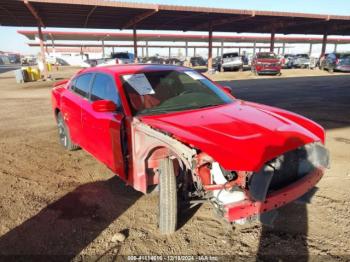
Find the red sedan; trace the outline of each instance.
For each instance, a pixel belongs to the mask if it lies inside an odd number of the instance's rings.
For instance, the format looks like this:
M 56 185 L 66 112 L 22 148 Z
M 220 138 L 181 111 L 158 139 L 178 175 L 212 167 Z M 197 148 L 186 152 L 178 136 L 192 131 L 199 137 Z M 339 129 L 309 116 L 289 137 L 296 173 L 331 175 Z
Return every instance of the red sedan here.
M 311 189 L 319 180 L 328 164 L 328 151 L 324 148 L 325 132 L 321 126 L 301 116 L 281 109 L 244 101 L 234 98 L 227 87 L 222 87 L 192 69 L 168 65 L 117 65 L 82 70 L 70 79 L 56 84 L 52 92 L 52 103 L 58 126 L 60 142 L 68 150 L 82 148 L 106 165 L 123 180 L 137 190 L 147 193 L 157 185 L 159 192 L 159 228 L 162 233 L 167 234 L 176 231 L 178 214 L 182 211 L 179 204 L 181 200 L 191 205 L 204 201 L 210 201 L 218 212 L 230 222 L 243 222 L 247 219 L 277 208 L 298 198 Z
M 272 52 L 261 52 L 256 54 L 256 55 L 253 59 L 251 67 L 252 72 L 257 75 L 262 74 L 281 74 L 281 66 L 282 68 L 281 62 L 276 55 Z

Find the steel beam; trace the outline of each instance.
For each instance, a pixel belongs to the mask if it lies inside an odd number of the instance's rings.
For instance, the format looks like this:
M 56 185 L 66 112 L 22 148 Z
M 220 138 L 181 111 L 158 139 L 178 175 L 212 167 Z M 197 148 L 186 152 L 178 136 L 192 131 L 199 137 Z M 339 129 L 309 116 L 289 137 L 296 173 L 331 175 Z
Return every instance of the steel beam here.
M 271 33 L 270 42 L 270 52 L 274 52 L 275 37 L 275 32 L 273 32 Z
M 134 62 L 136 63 L 138 62 L 137 41 L 137 34 L 135 26 L 133 29 L 133 39 L 134 55 Z
M 134 27 L 139 23 L 149 17 L 158 12 L 158 6 L 156 9 L 152 10 L 145 11 L 145 12 L 132 18 L 132 19 L 122 26 L 121 29 L 125 29 L 129 28 Z
M 43 64 L 43 74 L 44 80 L 46 80 L 48 76 L 47 66 L 46 61 L 46 57 L 45 53 L 44 42 L 43 38 L 42 29 L 40 25 L 38 27 L 38 33 L 40 45 L 41 55 L 41 60 Z
M 213 39 L 212 35 L 213 32 L 212 29 L 211 25 L 209 29 L 208 46 L 208 70 L 211 70 L 212 68 L 212 37 Z
M 326 50 L 327 40 L 327 36 L 328 36 L 326 32 L 323 36 L 322 45 L 321 52 L 321 56 L 323 56 L 325 54 Z

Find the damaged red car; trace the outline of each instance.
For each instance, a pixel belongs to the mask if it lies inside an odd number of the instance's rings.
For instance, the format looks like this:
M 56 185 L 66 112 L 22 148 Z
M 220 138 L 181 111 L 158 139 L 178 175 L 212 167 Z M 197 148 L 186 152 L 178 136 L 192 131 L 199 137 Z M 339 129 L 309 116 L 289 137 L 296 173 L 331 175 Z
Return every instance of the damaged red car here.
M 135 189 L 147 193 L 156 188 L 159 192 L 159 226 L 161 233 L 168 234 L 174 232 L 177 227 L 177 220 L 183 210 L 183 202 L 189 206 L 208 201 L 212 203 L 215 210 L 227 221 L 241 223 L 293 201 L 305 194 L 320 180 L 328 163 L 328 151 L 324 148 L 325 134 L 323 128 L 314 122 L 299 115 L 281 109 L 237 99 L 231 95 L 229 88 L 220 86 L 199 73 L 189 68 L 166 65 L 121 65 L 84 69 L 70 79 L 57 83 L 52 91 L 52 103 L 58 127 L 60 143 L 69 151 L 81 147 L 107 166 L 124 181 Z

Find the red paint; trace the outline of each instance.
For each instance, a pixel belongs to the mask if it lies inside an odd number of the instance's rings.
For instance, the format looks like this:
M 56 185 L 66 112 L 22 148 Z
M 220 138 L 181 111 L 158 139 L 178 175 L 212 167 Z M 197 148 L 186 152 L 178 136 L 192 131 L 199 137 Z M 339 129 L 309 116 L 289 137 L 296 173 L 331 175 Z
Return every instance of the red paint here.
M 214 160 L 218 162 L 227 170 L 258 171 L 264 163 L 285 152 L 296 148 L 307 143 L 321 140 L 321 138 L 311 131 L 304 128 L 302 125 L 313 127 L 314 123 L 306 119 L 297 119 L 302 124 L 298 124 L 288 118 L 288 115 L 283 116 L 278 113 L 280 109 L 274 108 L 274 113 L 267 110 L 257 104 L 251 104 L 241 101 L 233 102 L 235 103 L 210 108 L 173 113 L 155 116 L 144 116 L 139 118 L 144 122 L 155 128 L 171 133 L 178 139 L 197 148 L 211 156 Z M 291 115 L 296 119 L 296 115 Z
M 300 179 L 294 183 L 280 190 L 274 192 L 270 194 L 264 202 L 254 202 L 250 200 L 245 200 L 237 203 L 225 205 L 224 208 L 224 216 L 227 220 L 231 222 L 239 219 L 246 218 L 263 213 L 282 206 L 295 200 L 302 196 L 316 185 L 318 181 L 322 178 L 324 171 L 320 169 L 316 169 L 304 177 Z
M 272 73 L 279 74 L 281 70 L 281 62 L 277 57 L 272 59 L 273 58 L 259 58 L 259 54 L 261 54 L 262 53 L 257 53 L 252 62 L 252 70 L 256 71 L 258 73 Z M 271 51 L 270 54 L 273 54 Z
M 268 161 L 286 152 L 308 143 L 319 141 L 324 143 L 325 137 L 323 128 L 314 122 L 299 115 L 280 109 L 255 103 L 234 100 L 232 103 L 223 105 L 172 113 L 137 117 L 142 122 L 155 129 L 165 133 L 167 138 L 171 137 L 197 150 L 197 154 L 191 160 L 195 165 L 192 172 L 198 175 L 208 190 L 219 188 L 222 185 L 212 185 L 209 166 L 212 161 L 216 161 L 227 170 L 232 170 L 238 172 L 238 178 L 231 184 L 245 189 L 247 171 L 252 172 L 257 171 Z M 111 66 L 85 69 L 77 73 L 74 77 L 87 73 L 100 73 L 107 74 L 115 80 L 115 87 L 119 93 L 121 105 L 117 108 L 109 101 L 103 100 L 92 102 L 76 94 L 69 87 L 72 81 L 63 81 L 55 85 L 52 91 L 52 105 L 55 112 L 60 111 L 68 127 L 72 140 L 90 153 L 137 190 L 146 192 L 147 185 L 159 183 L 157 170 L 160 160 L 170 155 L 178 159 L 182 152 L 174 152 L 170 144 L 153 137 L 149 137 L 132 125 L 133 117 L 120 80 L 120 75 L 163 70 L 190 70 L 181 67 L 160 65 L 115 65 Z M 270 195 L 265 203 L 252 202 L 248 200 L 234 205 L 225 206 L 226 213 L 225 217 L 230 221 L 260 213 L 278 207 L 299 197 L 316 184 L 323 174 L 323 170 L 318 170 L 291 185 Z M 122 142 L 126 145 L 128 156 L 123 155 Z

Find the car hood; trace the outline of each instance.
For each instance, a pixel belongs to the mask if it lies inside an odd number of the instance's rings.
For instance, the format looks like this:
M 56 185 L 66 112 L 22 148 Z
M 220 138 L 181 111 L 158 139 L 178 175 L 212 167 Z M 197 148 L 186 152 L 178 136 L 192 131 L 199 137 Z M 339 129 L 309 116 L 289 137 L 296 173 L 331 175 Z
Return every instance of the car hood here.
M 277 113 L 276 108 L 272 111 L 263 106 L 259 107 L 259 104 L 246 103 L 242 101 L 236 101 L 229 104 L 203 109 L 185 111 L 154 116 L 139 116 L 140 120 L 154 128 L 167 133 L 179 140 L 206 153 L 228 170 L 251 171 L 257 171 L 268 161 L 285 152 L 314 141 L 322 140 L 313 133 L 302 126 Z M 307 121 L 303 117 L 302 121 Z

